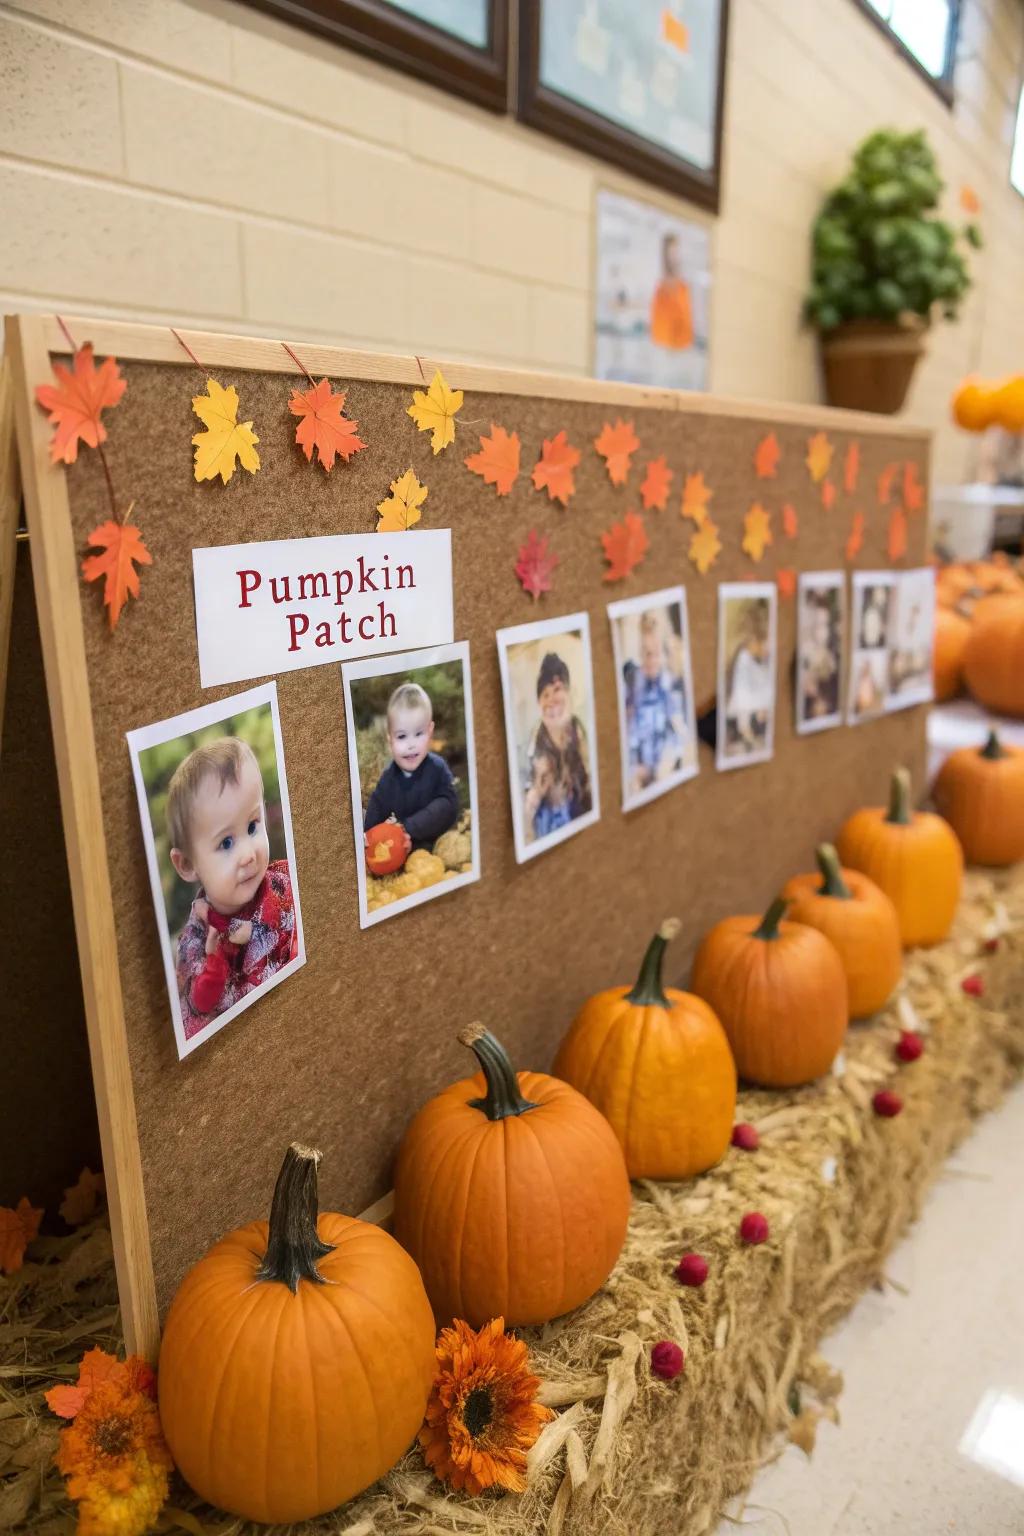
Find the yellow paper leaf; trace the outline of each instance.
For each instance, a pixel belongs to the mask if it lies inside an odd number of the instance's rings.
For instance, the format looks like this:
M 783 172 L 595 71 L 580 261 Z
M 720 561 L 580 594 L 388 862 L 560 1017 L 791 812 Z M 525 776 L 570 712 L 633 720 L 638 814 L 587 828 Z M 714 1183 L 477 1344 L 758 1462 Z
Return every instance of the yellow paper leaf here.
M 773 542 L 770 515 L 761 503 L 755 502 L 748 511 L 744 520 L 744 536 L 742 542 L 742 549 L 753 561 L 758 562 L 763 558 L 765 548 Z
M 432 451 L 436 455 L 455 439 L 455 416 L 463 405 L 463 391 L 450 389 L 441 372 L 437 369 L 427 392 L 416 390 L 413 396 L 413 404 L 407 408 L 407 413 L 414 421 L 419 431 L 430 431 Z
M 428 494 L 428 488 L 419 482 L 411 467 L 401 477 L 390 484 L 390 495 L 377 506 L 379 517 L 376 532 L 406 531 L 421 519 L 421 508 Z
M 212 379 L 207 380 L 207 394 L 192 398 L 192 409 L 204 424 L 206 430 L 195 435 L 191 441 L 196 450 L 194 475 L 197 482 L 220 476 L 225 485 L 235 472 L 236 460 L 251 474 L 260 469 L 260 460 L 254 446 L 259 442 L 251 421 L 238 423 L 239 398 L 234 386 L 225 389 Z
M 819 431 L 808 439 L 805 462 L 812 479 L 816 483 L 820 483 L 828 473 L 833 455 L 833 447 L 826 433 Z
M 691 538 L 688 550 L 688 557 L 696 566 L 701 575 L 705 575 L 715 561 L 722 548 L 717 527 L 706 513 Z

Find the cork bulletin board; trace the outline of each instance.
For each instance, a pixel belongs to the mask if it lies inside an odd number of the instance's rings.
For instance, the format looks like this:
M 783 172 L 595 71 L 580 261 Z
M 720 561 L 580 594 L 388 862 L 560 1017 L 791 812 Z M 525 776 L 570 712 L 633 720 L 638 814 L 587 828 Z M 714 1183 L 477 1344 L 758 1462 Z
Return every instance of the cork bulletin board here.
M 111 434 L 111 455 L 153 555 L 141 592 L 111 634 L 98 595 L 77 576 L 87 532 L 108 513 L 98 457 L 84 452 L 66 471 L 49 465 L 49 427 L 31 397 L 68 346 L 52 317 L 8 322 L 18 388 L 18 432 L 93 1069 L 128 1345 L 155 1353 L 160 1320 L 186 1268 L 224 1231 L 265 1212 L 284 1145 L 296 1138 L 322 1147 L 322 1204 L 356 1214 L 385 1196 L 402 1128 L 424 1100 L 470 1066 L 454 1034 L 476 1018 L 502 1036 L 518 1066 L 545 1070 L 582 999 L 599 988 L 631 981 L 647 938 L 666 914 L 683 918 L 683 936 L 670 953 L 671 980 L 685 983 L 693 950 L 706 928 L 727 913 L 759 911 L 855 806 L 883 799 L 891 766 L 905 762 L 920 783 L 925 760 L 922 706 L 807 737 L 793 731 L 794 601 L 779 600 L 778 696 L 773 760 L 726 775 L 702 745 L 698 777 L 625 816 L 621 810 L 616 688 L 606 603 L 681 582 L 687 589 L 696 700 L 715 694 L 718 582 L 841 567 L 853 509 L 866 514 L 859 568 L 886 568 L 888 515 L 876 504 L 876 479 L 889 462 L 913 460 L 927 483 L 927 436 L 884 419 L 442 364 L 450 385 L 466 391 L 454 445 L 435 457 L 406 414 L 411 390 L 433 374 L 434 360 L 375 356 L 295 343 L 309 372 L 338 381 L 368 449 L 326 475 L 297 451 L 286 399 L 299 374 L 280 343 L 187 332 L 189 344 L 211 376 L 236 387 L 260 437 L 260 473 L 202 485 L 193 480 L 191 397 L 205 386 L 169 330 L 69 318 L 75 337 L 117 357 L 129 385 Z M 341 668 L 321 665 L 276 678 L 308 963 L 184 1061 L 176 1059 L 125 733 L 239 691 L 239 687 L 200 688 L 192 587 L 192 547 L 372 530 L 387 484 L 410 465 L 429 490 L 422 526 L 452 529 L 455 637 L 471 647 L 482 879 L 367 931 L 359 927 Z M 602 816 L 597 824 L 527 864 L 515 863 L 496 635 L 498 628 L 583 611 L 590 615 Z M 644 462 L 662 453 L 676 474 L 668 509 L 643 514 L 651 549 L 627 580 L 605 584 L 599 533 L 638 502 Z M 804 463 L 809 433 L 827 431 L 837 464 L 851 439 L 861 446 L 860 490 L 826 509 Z M 463 465 L 493 420 L 520 434 L 524 472 L 501 500 Z M 703 577 L 685 555 L 693 528 L 677 511 L 684 474 L 703 471 L 724 549 Z M 583 453 L 567 510 L 535 491 L 529 476 L 543 439 L 563 429 Z M 777 537 L 757 566 L 740 550 L 744 513 L 754 500 L 797 509 L 799 538 Z M 512 565 L 531 527 L 550 537 L 560 559 L 553 591 L 534 605 L 519 587 Z M 614 488 L 592 444 L 606 419 L 629 418 L 641 443 L 626 487 Z M 782 451 L 775 478 L 755 479 L 753 450 L 771 428 Z M 911 516 L 902 567 L 922 564 L 925 519 Z

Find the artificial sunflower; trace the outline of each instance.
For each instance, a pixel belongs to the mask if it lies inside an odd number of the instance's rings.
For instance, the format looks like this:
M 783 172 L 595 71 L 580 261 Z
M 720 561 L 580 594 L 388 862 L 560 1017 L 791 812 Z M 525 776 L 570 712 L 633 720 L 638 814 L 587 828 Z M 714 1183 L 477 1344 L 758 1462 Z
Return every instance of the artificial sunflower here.
M 504 1331 L 503 1319 L 494 1319 L 477 1332 L 460 1319 L 440 1333 L 436 1348 L 438 1367 L 419 1438 L 427 1461 L 437 1477 L 454 1488 L 475 1495 L 494 1485 L 519 1493 L 526 1488 L 526 1454 L 536 1440 L 544 1423 L 554 1417 L 552 1410 L 534 1401 L 540 1382 L 529 1370 L 526 1345 Z
M 140 1536 L 150 1528 L 168 1496 L 168 1476 L 173 1464 L 162 1435 L 157 1406 L 145 1390 L 140 1391 L 126 1375 L 109 1379 L 93 1388 L 69 1427 L 61 1432 L 57 1466 L 67 1479 L 68 1494 L 80 1503 L 77 1536 Z

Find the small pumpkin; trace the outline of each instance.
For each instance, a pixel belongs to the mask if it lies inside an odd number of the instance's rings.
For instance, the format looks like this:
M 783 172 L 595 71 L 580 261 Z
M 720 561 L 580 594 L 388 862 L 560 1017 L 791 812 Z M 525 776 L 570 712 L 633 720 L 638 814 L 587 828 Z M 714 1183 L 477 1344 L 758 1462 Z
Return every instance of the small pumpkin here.
M 954 610 L 940 607 L 936 610 L 935 617 L 933 664 L 933 680 L 936 700 L 943 701 L 952 698 L 960 691 L 962 684 L 963 656 L 970 633 L 970 624 Z
M 439 857 L 424 849 L 419 849 L 410 854 L 405 865 L 406 874 L 414 875 L 419 882 L 421 888 L 427 888 L 439 882 L 444 876 L 446 867 L 444 861 Z
M 794 1087 L 811 1082 L 829 1070 L 843 1042 L 848 1022 L 848 997 L 846 977 L 840 957 L 831 942 L 813 927 L 783 919 L 788 903 L 779 896 L 759 922 L 757 915 L 725 918 L 707 933 L 698 948 L 692 975 L 692 990 L 709 1004 L 725 1028 L 740 1077 L 767 1087 Z
M 376 1481 L 402 1456 L 421 1425 L 435 1370 L 433 1316 L 419 1275 L 409 1255 L 380 1227 L 317 1209 L 318 1152 L 294 1143 L 286 1155 L 274 1192 L 269 1222 L 256 1221 L 221 1238 L 189 1272 L 173 1300 L 164 1331 L 159 1360 L 159 1409 L 167 1444 L 183 1477 L 202 1498 L 243 1519 L 276 1524 L 303 1521 L 333 1509 Z
M 940 943 L 949 933 L 959 900 L 962 882 L 963 852 L 951 827 L 937 814 L 912 810 L 909 773 L 901 768 L 892 775 L 889 807 L 861 808 L 844 823 L 836 842 L 841 864 L 868 875 L 890 897 L 896 909 L 903 947 Z
M 472 840 L 470 830 L 458 827 L 450 829 L 439 837 L 434 845 L 433 853 L 441 859 L 447 869 L 457 871 L 467 864 L 471 867 L 472 853 Z
M 719 1161 L 730 1144 L 736 1100 L 736 1069 L 723 1027 L 706 1003 L 691 994 L 661 985 L 665 946 L 679 932 L 678 920 L 668 919 L 651 940 L 634 987 L 616 987 L 591 997 L 584 1005 L 558 1050 L 553 1071 L 583 1094 L 608 1120 L 622 1146 L 630 1178 L 686 1179 L 704 1171 Z
M 515 1072 L 498 1039 L 477 1024 L 462 1031 L 458 1039 L 476 1054 L 483 1073 L 456 1082 L 428 1102 L 413 1119 L 399 1149 L 394 1182 L 394 1233 L 419 1266 L 439 1327 L 459 1316 L 474 1327 L 501 1316 L 509 1327 L 541 1324 L 584 1303 L 604 1282 L 621 1252 L 630 1208 L 630 1188 L 622 1151 L 607 1120 L 573 1087 L 546 1073 Z
M 869 877 L 856 871 L 841 868 L 834 846 L 822 843 L 815 852 L 819 871 L 791 877 L 782 891 L 789 904 L 788 915 L 792 921 L 807 924 L 825 935 L 837 950 L 847 977 L 849 1015 L 855 1019 L 867 1017 L 882 1008 L 899 982 L 903 964 L 898 918 L 892 901 Z
M 964 675 L 971 693 L 993 713 L 1024 717 L 1024 601 L 1005 601 L 993 607 L 973 624 L 964 655 Z
M 942 765 L 933 788 L 933 798 L 939 812 L 952 826 L 968 861 L 984 865 L 1005 866 L 1024 859 L 1024 749 L 1003 745 L 993 729 L 982 749 L 965 748 L 952 753 Z
M 393 817 L 367 830 L 364 835 L 366 867 L 369 874 L 379 877 L 394 873 L 402 868 L 406 861 L 411 844 L 408 834 L 400 823 Z

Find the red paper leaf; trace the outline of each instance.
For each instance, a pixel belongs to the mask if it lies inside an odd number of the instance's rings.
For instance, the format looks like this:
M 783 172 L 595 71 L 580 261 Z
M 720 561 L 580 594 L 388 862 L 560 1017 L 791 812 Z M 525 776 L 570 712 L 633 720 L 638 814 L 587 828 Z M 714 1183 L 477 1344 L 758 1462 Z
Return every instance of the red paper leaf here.
M 107 439 L 107 432 L 100 418 L 102 410 L 117 405 L 127 387 L 114 357 L 108 357 L 96 371 L 92 345 L 87 343 L 74 354 L 71 371 L 62 363 L 54 363 L 52 368 L 59 384 L 36 386 L 36 400 L 49 414 L 49 420 L 57 426 L 50 444 L 51 461 L 69 464 L 76 461 L 79 441 L 94 449 Z
M 654 508 L 665 510 L 674 473 L 667 465 L 666 457 L 663 455 L 647 463 L 645 478 L 640 488 L 640 493 L 643 507 L 647 510 Z
M 480 435 L 480 451 L 465 458 L 465 465 L 474 473 L 481 476 L 485 483 L 494 486 L 499 496 L 508 494 L 520 472 L 520 438 L 514 431 L 510 434 L 502 427 L 492 423 L 490 438 Z
M 552 590 L 554 571 L 559 562 L 559 557 L 550 549 L 547 537 L 540 537 L 536 530 L 531 529 L 524 544 L 520 547 L 515 567 L 515 573 L 522 587 L 537 602 L 542 593 Z
M 834 483 L 830 480 L 826 480 L 821 487 L 821 491 L 822 505 L 826 511 L 830 511 L 835 503 L 836 495 L 836 488 Z
M 843 479 L 844 491 L 848 494 L 853 494 L 856 490 L 859 475 L 860 459 L 860 450 L 859 445 L 855 440 L 849 444 L 845 457 Z
M 94 529 L 87 539 L 88 546 L 102 549 L 102 554 L 89 556 L 81 563 L 82 574 L 88 582 L 104 578 L 103 601 L 107 607 L 110 629 L 115 627 L 129 595 L 137 598 L 139 594 L 139 577 L 135 565 L 152 564 L 152 556 L 142 539 L 139 528 L 133 525 L 109 520 Z
M 354 453 L 366 448 L 367 444 L 357 435 L 358 422 L 344 416 L 343 411 L 346 395 L 344 391 L 333 392 L 329 380 L 325 378 L 307 391 L 294 390 L 289 400 L 289 411 L 301 419 L 295 433 L 295 441 L 302 448 L 308 462 L 312 460 L 314 448 L 325 471 L 330 472 L 337 456 L 347 463 Z
M 580 451 L 568 442 L 567 434 L 563 429 L 553 439 L 543 439 L 541 455 L 530 476 L 536 489 L 546 489 L 550 500 L 560 501 L 564 507 L 575 492 L 574 470 L 580 463 Z
M 906 461 L 904 466 L 903 487 L 903 499 L 906 511 L 915 514 L 923 509 L 925 496 L 924 487 L 918 477 L 918 467 L 915 461 Z
M 795 593 L 797 582 L 797 573 L 793 567 L 783 567 L 778 570 L 776 577 L 779 596 L 785 600 L 792 599 Z
M 863 543 L 863 535 L 865 523 L 863 511 L 856 511 L 853 515 L 850 529 L 845 548 L 845 557 L 848 562 L 852 562 L 860 551 Z
M 781 452 L 775 432 L 771 431 L 759 441 L 754 454 L 754 460 L 755 472 L 758 478 L 774 478 L 776 474 Z
M 905 511 L 901 506 L 897 505 L 892 510 L 890 517 L 888 532 L 888 553 L 890 560 L 896 561 L 900 559 L 906 554 L 907 546 L 907 519 Z
M 877 486 L 877 495 L 879 503 L 884 506 L 890 501 L 893 493 L 893 483 L 900 466 L 894 462 L 884 468 L 878 477 Z
M 786 537 L 792 540 L 797 538 L 799 525 L 798 516 L 796 510 L 790 503 L 785 503 L 782 509 L 783 530 Z
M 605 423 L 600 434 L 594 441 L 595 450 L 605 459 L 608 475 L 613 485 L 625 484 L 630 468 L 632 455 L 639 446 L 639 440 L 636 436 L 632 424 L 617 418 L 615 426 Z
M 614 523 L 609 530 L 599 535 L 609 567 L 602 578 L 607 582 L 623 579 L 641 562 L 649 547 L 649 542 L 641 516 L 630 509 L 621 521 Z

